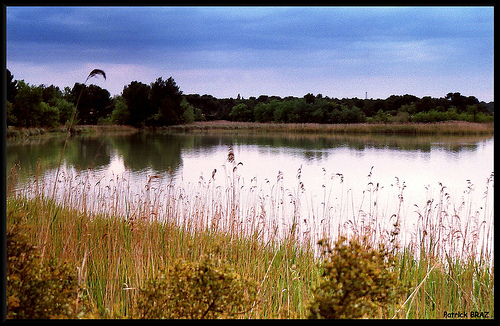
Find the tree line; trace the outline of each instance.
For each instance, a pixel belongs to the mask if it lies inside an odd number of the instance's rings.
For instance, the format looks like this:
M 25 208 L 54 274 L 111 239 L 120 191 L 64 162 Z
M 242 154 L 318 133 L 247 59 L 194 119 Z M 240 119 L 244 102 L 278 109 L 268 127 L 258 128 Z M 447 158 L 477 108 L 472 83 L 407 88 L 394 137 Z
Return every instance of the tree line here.
M 195 121 L 214 120 L 223 120 L 257 122 L 296 123 L 349 123 L 434 122 L 452 120 L 479 122 L 493 121 L 494 111 L 494 103 L 479 102 L 475 96 L 464 96 L 457 92 L 448 94 L 440 98 L 425 97 L 419 98 L 413 95 L 392 95 L 385 99 L 332 98 L 318 94 L 309 93 L 301 97 L 284 97 L 263 95 L 246 99 L 239 95 L 235 98 L 216 98 L 210 95 L 184 94 L 171 76 L 165 81 L 161 76 L 149 84 L 133 81 L 124 87 L 120 95 L 112 97 L 108 91 L 98 86 L 75 83 L 73 88 L 66 87 L 62 90 L 54 85 L 31 85 L 22 80 L 15 80 L 11 72 L 7 69 L 7 115 L 7 125 L 22 127 L 46 127 L 51 128 L 66 124 L 75 108 L 79 94 L 82 92 L 75 122 L 79 124 L 116 124 L 137 126 L 160 126 L 191 123 Z

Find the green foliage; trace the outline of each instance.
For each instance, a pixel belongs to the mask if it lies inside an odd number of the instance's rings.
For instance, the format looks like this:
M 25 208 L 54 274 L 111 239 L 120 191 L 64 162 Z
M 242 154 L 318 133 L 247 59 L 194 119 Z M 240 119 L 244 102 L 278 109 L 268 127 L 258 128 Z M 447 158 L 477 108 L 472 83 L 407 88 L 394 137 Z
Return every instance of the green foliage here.
M 55 107 L 51 106 L 45 102 L 41 102 L 39 106 L 39 110 L 40 114 L 39 123 L 42 126 L 44 126 L 53 128 L 58 126 L 59 124 L 59 110 Z
M 193 123 L 195 119 L 195 112 L 194 114 L 195 108 L 191 105 L 189 104 L 185 98 L 183 98 L 181 103 L 181 107 L 184 112 L 183 111 L 182 117 L 181 119 L 183 123 Z
M 16 115 L 15 115 L 13 110 L 13 106 L 11 102 L 7 101 L 6 104 L 6 122 L 8 126 L 11 125 L 16 125 L 17 121 Z
M 341 116 L 342 122 L 343 123 L 360 123 L 365 122 L 366 117 L 365 116 L 361 109 L 355 106 L 350 108 L 346 106 L 342 106 Z
M 313 290 L 314 298 L 309 308 L 310 312 L 309 318 L 364 318 L 377 317 L 377 311 L 378 307 L 384 308 L 396 302 L 398 298 L 398 280 L 395 268 L 395 258 L 382 244 L 376 249 L 372 248 L 365 240 L 352 239 L 347 242 L 346 238 L 341 237 L 332 248 L 323 240 L 318 243 L 323 247 L 323 253 L 326 257 L 323 267 L 323 280 L 319 286 Z
M 256 121 L 261 122 L 266 122 L 301 123 L 361 123 L 365 121 L 366 117 L 363 111 L 358 106 L 349 106 L 345 104 L 340 105 L 336 103 L 330 102 L 322 98 L 315 98 L 312 100 L 311 96 L 307 96 L 307 98 L 279 101 L 275 99 L 268 103 L 259 103 L 255 108 L 254 112 Z
M 18 83 L 14 78 L 14 77 L 8 69 L 6 71 L 6 100 L 10 102 L 12 102 L 17 93 L 17 83 Z
M 374 122 L 386 123 L 390 120 L 388 119 L 392 116 L 390 114 L 385 112 L 381 109 L 377 112 L 377 114 L 372 118 L 374 118 Z
M 122 123 L 135 126 L 150 125 L 169 125 L 181 123 L 192 118 L 188 111 L 187 116 L 183 116 L 184 112 L 187 107 L 181 105 L 182 99 L 182 93 L 171 76 L 166 81 L 159 77 L 156 81 L 148 85 L 135 81 L 124 87 L 122 95 L 125 100 L 126 107 L 121 105 L 116 115 Z M 128 117 L 126 117 L 126 110 L 128 110 Z
M 231 318 L 250 310 L 256 297 L 255 282 L 244 279 L 230 268 L 224 265 L 216 264 L 212 258 L 206 257 L 199 263 L 195 263 L 183 261 L 179 261 L 156 277 L 148 281 L 140 291 L 137 303 L 139 317 L 146 318 L 194 318 L 198 319 L 211 318 Z
M 122 96 L 118 96 L 114 98 L 114 101 L 115 105 L 111 115 L 111 122 L 116 124 L 123 125 L 128 123 L 130 118 L 130 113 L 127 105 L 125 100 Z
M 129 113 L 129 118 L 126 123 L 135 126 L 140 126 L 145 119 L 156 113 L 149 103 L 149 99 L 151 90 L 149 86 L 143 83 L 136 81 L 132 81 L 129 85 L 125 86 L 122 92 L 122 96 L 125 100 Z
M 241 103 L 233 107 L 229 115 L 229 118 L 233 121 L 237 121 L 248 122 L 253 121 L 253 114 L 254 116 L 253 110 L 249 108 L 246 104 Z
M 7 280 L 6 284 L 7 290 L 7 318 L 35 318 L 39 319 L 56 318 L 75 318 L 78 314 L 79 288 L 75 271 L 69 264 L 52 259 L 45 264 L 40 263 L 40 256 L 37 248 L 28 242 L 27 237 L 22 234 L 18 225 L 14 225 L 7 233 Z
M 181 107 L 182 97 L 182 93 L 171 76 L 167 80 L 163 80 L 161 76 L 153 83 L 151 83 L 150 105 L 152 109 L 158 116 L 152 120 L 152 124 L 165 125 L 171 125 L 180 123 L 183 112 L 183 107 Z
M 107 118 L 112 112 L 113 103 L 110 94 L 107 90 L 92 84 L 88 86 L 84 84 L 76 83 L 75 84 L 72 90 L 73 97 L 77 100 L 81 91 L 81 96 L 78 108 L 79 117 L 82 124 L 97 124 L 100 118 Z
M 254 111 L 254 115 L 255 121 L 260 122 L 270 122 L 274 120 L 274 113 L 279 105 L 280 105 L 280 101 L 276 100 L 272 100 L 271 102 L 266 104 L 264 103 L 259 103 L 255 106 Z
M 58 110 L 59 116 L 59 124 L 64 124 L 69 123 L 72 115 L 75 108 L 75 105 L 64 99 L 60 98 L 55 101 L 55 106 Z
M 39 107 L 42 100 L 42 90 L 35 86 L 29 85 L 22 80 L 17 83 L 18 87 L 16 96 L 14 98 L 13 103 L 13 107 L 12 112 L 16 118 L 17 122 L 17 125 L 21 126 L 30 127 L 35 127 L 40 126 L 39 121 L 40 116 Z
M 203 114 L 201 110 L 201 109 L 198 108 L 194 108 L 194 120 L 197 121 L 205 121 L 206 119 L 206 118 Z
M 472 122 L 493 122 L 494 102 L 487 103 L 478 101 L 474 96 L 464 96 L 457 92 L 436 99 L 426 96 L 421 98 L 411 95 L 392 95 L 385 99 L 340 99 L 309 93 L 299 98 L 291 96 L 285 97 L 263 95 L 246 99 L 242 97 L 219 99 L 207 94 L 203 95 L 195 94 L 183 95 L 171 76 L 166 81 L 160 77 L 148 85 L 134 80 L 122 90 L 122 95 L 112 100 L 108 91 L 97 86 L 75 83 L 74 88 L 65 87 L 63 91 L 53 85 L 30 86 L 22 80 L 16 81 L 7 69 L 7 102 L 12 104 L 7 109 L 7 124 L 22 127 L 52 127 L 56 124 L 66 124 L 83 87 L 83 91 L 78 110 L 78 121 L 83 124 L 124 124 L 138 127 L 182 124 L 207 120 L 227 120 L 247 122 L 308 123 L 344 124 L 351 123 L 399 123 L 416 122 L 423 123 L 456 120 Z M 58 108 L 58 122 L 53 121 L 57 113 L 51 108 Z M 102 73 L 101 69 L 89 76 Z M 189 104 L 181 105 L 183 99 Z M 125 102 L 120 104 L 122 96 Z

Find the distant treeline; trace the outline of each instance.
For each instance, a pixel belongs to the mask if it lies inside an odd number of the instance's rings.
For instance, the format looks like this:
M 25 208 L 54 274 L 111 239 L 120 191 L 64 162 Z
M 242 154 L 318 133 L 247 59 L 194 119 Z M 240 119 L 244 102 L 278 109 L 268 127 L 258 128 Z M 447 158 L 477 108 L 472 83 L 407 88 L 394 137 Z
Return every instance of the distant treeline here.
M 13 75 L 7 69 L 7 125 L 22 127 L 56 127 L 67 123 L 76 105 L 79 94 L 82 92 L 76 119 L 76 124 L 118 124 L 136 126 L 160 126 L 191 123 L 195 121 L 214 120 L 224 120 L 254 122 L 305 123 L 358 123 L 369 122 L 374 123 L 435 122 L 451 120 L 458 120 L 474 122 L 486 122 L 493 121 L 494 103 L 479 102 L 475 96 L 464 96 L 457 92 L 447 94 L 441 98 L 424 97 L 420 98 L 412 95 L 392 95 L 386 99 L 331 98 L 320 94 L 316 95 L 309 93 L 301 97 L 284 97 L 263 95 L 246 99 L 239 95 L 235 98 L 216 98 L 210 95 L 183 94 L 172 77 L 164 80 L 160 77 L 148 85 L 134 80 L 122 90 L 121 95 L 112 97 L 108 91 L 98 86 L 76 83 L 72 88 L 66 87 L 62 90 L 53 85 L 30 85 L 23 80 L 15 80 Z

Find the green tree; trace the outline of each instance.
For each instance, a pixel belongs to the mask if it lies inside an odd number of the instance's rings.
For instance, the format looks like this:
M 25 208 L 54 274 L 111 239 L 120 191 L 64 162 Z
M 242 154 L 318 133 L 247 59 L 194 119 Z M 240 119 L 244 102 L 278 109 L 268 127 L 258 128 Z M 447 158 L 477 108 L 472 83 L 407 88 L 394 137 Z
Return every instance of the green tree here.
M 479 109 L 477 104 L 473 104 L 475 105 L 467 105 L 466 110 L 466 112 L 472 115 L 473 117 L 473 122 L 477 122 L 477 114 L 479 113 Z
M 290 117 L 292 116 L 295 104 L 293 103 L 296 101 L 291 100 L 281 101 L 280 105 L 278 105 L 274 111 L 274 121 L 277 122 L 291 122 Z
M 15 78 L 7 68 L 6 73 L 6 99 L 7 101 L 12 102 L 15 97 L 17 93 L 17 81 L 13 79 Z
M 255 121 L 260 122 L 270 122 L 274 121 L 275 117 L 275 112 L 281 105 L 281 101 L 277 100 L 278 99 L 274 99 L 267 103 L 258 103 L 254 108 L 254 115 Z
M 125 103 L 128 108 L 130 115 L 127 124 L 135 126 L 139 126 L 144 123 L 145 119 L 157 113 L 150 104 L 150 98 L 151 90 L 150 86 L 140 82 L 136 81 L 132 81 L 129 85 L 125 86 L 122 92 L 122 96 L 125 100 Z
M 195 108 L 191 105 L 189 104 L 185 98 L 183 98 L 181 103 L 181 107 L 184 112 L 181 119 L 182 123 L 188 123 L 186 124 L 193 123 L 195 119 L 194 114 Z
M 151 91 L 150 104 L 157 114 L 149 120 L 149 124 L 168 125 L 173 125 L 181 122 L 183 112 L 183 108 L 181 107 L 182 97 L 182 93 L 171 76 L 167 80 L 163 80 L 160 76 L 155 82 L 151 84 Z
M 405 112 L 409 114 L 410 116 L 416 113 L 417 109 L 416 108 L 416 102 L 412 102 L 409 104 L 405 104 L 401 106 L 398 110 L 400 112 Z
M 206 119 L 206 118 L 203 114 L 201 110 L 201 109 L 195 107 L 194 110 L 194 120 L 197 121 L 205 121 Z
M 38 86 L 42 89 L 42 100 L 52 106 L 55 106 L 56 101 L 64 96 L 59 88 L 59 87 L 53 85 L 47 86 L 43 85 Z
M 327 123 L 333 123 L 331 124 L 339 123 L 341 122 L 340 109 L 340 105 L 337 103 L 332 102 L 328 102 L 328 106 L 326 107 L 325 108 L 324 121 Z
M 390 115 L 391 114 L 384 112 L 381 108 L 374 117 L 374 120 L 377 122 L 386 123 L 389 121 Z
M 314 103 L 316 98 L 315 97 L 312 93 L 307 93 L 309 94 L 304 95 L 304 97 L 303 97 L 305 100 L 307 104 L 312 104 Z
M 69 102 L 63 98 L 58 98 L 55 102 L 54 106 L 58 109 L 59 115 L 59 124 L 64 124 L 69 123 L 72 114 L 75 107 L 74 104 Z
M 361 109 L 355 106 L 351 108 L 347 107 L 346 105 L 342 104 L 341 106 L 341 110 L 340 114 L 342 123 L 360 123 L 365 122 L 366 118 L 366 117 Z
M 12 114 L 16 117 L 17 123 L 16 125 L 26 127 L 36 127 L 40 125 L 40 103 L 42 103 L 42 89 L 36 86 L 30 85 L 21 80 L 17 82 L 18 88 L 17 93 L 13 101 Z
M 99 119 L 108 117 L 112 111 L 112 102 L 109 91 L 93 84 L 87 86 L 76 82 L 72 90 L 73 97 L 77 99 L 81 91 L 82 92 L 78 108 L 79 117 L 82 124 L 97 124 Z
M 446 112 L 446 120 L 459 120 L 459 116 L 457 108 L 455 106 L 451 106 Z
M 6 104 L 6 120 L 7 126 L 12 125 L 16 125 L 17 123 L 17 119 L 14 113 L 13 106 L 13 105 L 11 102 L 7 101 Z
M 114 108 L 111 114 L 111 122 L 115 124 L 124 125 L 128 123 L 129 123 L 130 117 L 130 113 L 124 97 L 120 96 L 116 96 L 113 100 L 114 100 Z
M 53 128 L 59 125 L 59 111 L 57 107 L 51 106 L 47 103 L 45 102 L 41 102 L 39 106 L 39 115 L 40 113 L 38 124 L 39 126 Z
M 241 121 L 246 122 L 253 121 L 253 112 L 246 104 L 242 103 L 241 104 L 235 105 L 232 109 L 229 115 L 229 118 L 233 121 Z

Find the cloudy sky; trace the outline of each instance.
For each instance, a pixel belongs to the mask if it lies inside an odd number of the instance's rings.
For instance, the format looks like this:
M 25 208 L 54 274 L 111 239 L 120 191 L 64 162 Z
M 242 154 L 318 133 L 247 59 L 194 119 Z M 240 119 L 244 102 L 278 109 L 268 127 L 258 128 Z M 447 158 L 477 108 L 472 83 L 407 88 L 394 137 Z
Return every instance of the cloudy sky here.
M 493 100 L 493 82 L 494 28 L 493 7 L 6 7 L 6 65 L 16 79 L 22 79 L 31 84 L 53 84 L 62 88 L 84 80 L 92 69 L 99 68 L 106 72 L 107 80 L 96 78 L 91 82 L 107 89 L 112 95 L 120 94 L 125 86 L 135 80 L 148 84 L 160 77 L 173 77 L 183 93 L 209 94 L 219 98 L 242 96 L 246 98 L 259 95 L 302 96 L 309 92 L 337 98 L 363 97 L 384 99 L 393 94 L 442 97 L 449 92 L 458 92 L 488 102 Z

